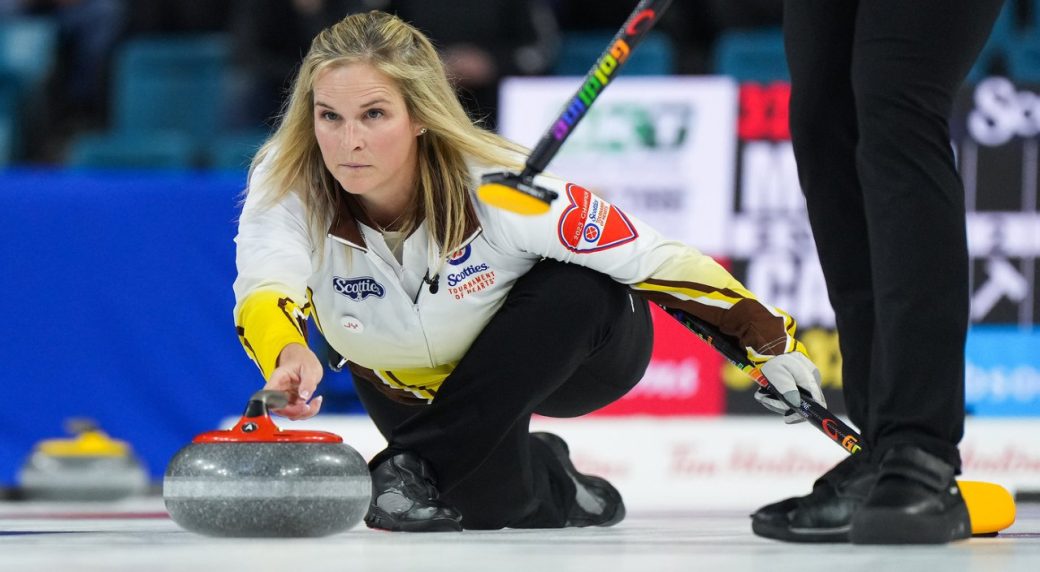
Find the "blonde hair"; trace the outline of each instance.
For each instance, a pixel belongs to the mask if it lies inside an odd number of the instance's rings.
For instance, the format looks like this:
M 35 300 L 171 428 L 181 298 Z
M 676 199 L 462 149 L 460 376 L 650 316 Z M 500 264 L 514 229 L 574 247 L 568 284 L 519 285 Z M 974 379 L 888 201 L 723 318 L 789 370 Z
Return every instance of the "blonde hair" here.
M 476 125 L 466 114 L 449 82 L 443 65 L 432 43 L 418 30 L 395 16 L 377 11 L 350 15 L 317 35 L 303 60 L 276 130 L 254 157 L 250 170 L 251 178 L 258 165 L 265 162 L 265 176 L 273 193 L 266 198 L 274 202 L 291 192 L 297 192 L 306 207 L 316 238 L 323 240 L 327 226 L 349 199 L 325 166 L 314 134 L 313 87 L 317 77 L 324 69 L 359 62 L 367 63 L 394 81 L 401 91 L 411 119 L 429 131 L 418 138 L 417 202 L 406 216 L 402 230 L 409 233 L 425 218 L 433 239 L 446 257 L 461 246 L 471 206 L 468 191 L 472 184 L 466 158 L 488 165 L 501 165 L 514 170 L 521 167 L 523 148 Z

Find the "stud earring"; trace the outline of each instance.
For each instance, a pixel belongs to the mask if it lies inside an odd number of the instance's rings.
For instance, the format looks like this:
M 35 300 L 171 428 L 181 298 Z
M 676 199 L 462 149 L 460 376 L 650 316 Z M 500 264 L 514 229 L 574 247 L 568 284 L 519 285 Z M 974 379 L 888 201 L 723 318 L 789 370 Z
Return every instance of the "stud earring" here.
M 420 129 L 418 134 L 421 136 L 427 133 L 427 128 L 424 127 Z

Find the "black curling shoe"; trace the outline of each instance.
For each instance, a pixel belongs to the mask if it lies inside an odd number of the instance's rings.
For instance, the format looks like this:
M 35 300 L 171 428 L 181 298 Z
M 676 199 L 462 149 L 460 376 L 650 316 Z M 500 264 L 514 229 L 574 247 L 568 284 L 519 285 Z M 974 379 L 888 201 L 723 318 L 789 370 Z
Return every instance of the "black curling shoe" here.
M 850 538 L 854 544 L 939 544 L 970 537 L 971 533 L 970 517 L 956 481 L 954 468 L 942 460 L 914 446 L 902 445 L 887 452 L 881 462 L 879 479 L 860 509 L 853 517 Z
M 364 520 L 368 527 L 393 531 L 416 532 L 462 531 L 461 514 L 454 508 L 439 500 L 439 494 L 431 470 L 422 459 L 411 453 L 405 452 L 386 459 L 371 471 L 373 492 L 369 510 Z
M 568 477 L 573 481 L 576 489 L 576 496 L 568 512 L 565 526 L 572 527 L 603 526 L 612 526 L 625 518 L 626 511 L 622 498 L 618 490 L 606 480 L 600 477 L 579 473 L 570 459 L 569 448 L 564 440 L 555 434 L 544 432 L 535 432 L 530 435 L 546 445 L 560 463 Z
M 852 517 L 867 497 L 878 476 L 877 469 L 869 464 L 865 458 L 853 455 L 843 461 L 819 478 L 814 484 L 812 492 L 807 496 L 789 498 L 763 507 L 751 515 L 753 533 L 762 537 L 791 542 L 816 543 L 829 543 L 848 542 Z

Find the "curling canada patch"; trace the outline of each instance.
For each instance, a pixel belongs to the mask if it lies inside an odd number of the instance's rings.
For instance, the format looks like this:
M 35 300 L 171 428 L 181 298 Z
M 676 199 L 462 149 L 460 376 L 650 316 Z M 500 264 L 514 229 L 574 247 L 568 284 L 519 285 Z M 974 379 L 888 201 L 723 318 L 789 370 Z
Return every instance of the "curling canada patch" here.
M 622 211 L 589 191 L 577 185 L 568 184 L 566 190 L 570 204 L 559 219 L 558 235 L 561 242 L 568 250 L 578 253 L 596 252 L 625 244 L 636 239 L 638 234 L 632 223 Z
M 467 244 L 466 246 L 452 254 L 448 261 L 451 266 L 459 266 L 467 261 L 472 251 L 471 245 Z

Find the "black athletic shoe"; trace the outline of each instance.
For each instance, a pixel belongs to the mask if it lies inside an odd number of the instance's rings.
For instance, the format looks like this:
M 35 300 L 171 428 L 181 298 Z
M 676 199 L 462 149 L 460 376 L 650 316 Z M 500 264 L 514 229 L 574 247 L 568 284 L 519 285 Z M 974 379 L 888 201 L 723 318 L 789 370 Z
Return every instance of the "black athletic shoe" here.
M 535 432 L 530 435 L 538 439 L 550 449 L 574 484 L 576 489 L 576 497 L 568 513 L 565 526 L 574 527 L 601 526 L 612 526 L 625 518 L 626 510 L 621 495 L 613 485 L 603 478 L 584 474 L 577 471 L 570 459 L 569 448 L 564 440 L 555 434 L 544 432 Z
M 915 446 L 904 445 L 887 452 L 881 462 L 879 479 L 860 509 L 853 517 L 850 538 L 854 544 L 939 544 L 971 537 L 971 524 L 968 512 L 956 481 L 954 467 Z
M 877 469 L 869 464 L 864 457 L 859 459 L 854 455 L 843 461 L 819 478 L 814 484 L 812 492 L 807 496 L 789 498 L 763 507 L 751 515 L 753 532 L 758 536 L 791 542 L 818 543 L 848 542 L 851 520 L 854 514 L 863 503 L 877 478 Z
M 454 508 L 439 500 L 439 493 L 431 471 L 424 461 L 414 454 L 405 452 L 398 454 L 385 460 L 371 471 L 373 492 L 369 510 L 364 520 L 368 527 L 393 531 L 420 532 L 462 531 L 461 514 Z

